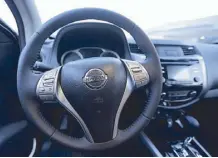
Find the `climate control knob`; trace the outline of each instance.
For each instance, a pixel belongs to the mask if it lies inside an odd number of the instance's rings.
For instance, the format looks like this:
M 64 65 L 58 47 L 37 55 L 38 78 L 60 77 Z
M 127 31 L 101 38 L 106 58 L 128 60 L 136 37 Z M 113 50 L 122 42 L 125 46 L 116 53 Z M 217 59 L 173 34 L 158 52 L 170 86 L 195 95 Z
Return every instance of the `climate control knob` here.
M 194 82 L 200 82 L 200 77 L 194 77 Z

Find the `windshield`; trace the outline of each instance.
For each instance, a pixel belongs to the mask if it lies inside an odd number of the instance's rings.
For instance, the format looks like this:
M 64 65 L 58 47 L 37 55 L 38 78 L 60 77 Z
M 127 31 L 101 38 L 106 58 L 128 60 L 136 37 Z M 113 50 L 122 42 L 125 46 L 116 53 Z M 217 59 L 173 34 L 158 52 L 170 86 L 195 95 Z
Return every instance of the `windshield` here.
M 5 1 L 4 0 L 0 0 L 0 20 L 1 20 L 11 27 L 14 31 L 18 32 L 18 31 L 17 27 L 16 22 L 12 14 Z
M 200 0 L 177 0 L 179 1 L 171 0 L 134 0 L 130 1 L 122 0 L 36 0 L 35 2 L 39 12 L 42 22 L 45 22 L 54 16 L 67 10 L 78 8 L 91 7 L 105 8 L 111 10 L 115 11 L 131 19 L 143 29 L 151 36 L 149 37 L 158 38 L 179 39 L 192 40 L 208 40 L 208 38 L 214 41 L 218 35 L 218 31 L 216 27 L 218 18 L 217 0 Z

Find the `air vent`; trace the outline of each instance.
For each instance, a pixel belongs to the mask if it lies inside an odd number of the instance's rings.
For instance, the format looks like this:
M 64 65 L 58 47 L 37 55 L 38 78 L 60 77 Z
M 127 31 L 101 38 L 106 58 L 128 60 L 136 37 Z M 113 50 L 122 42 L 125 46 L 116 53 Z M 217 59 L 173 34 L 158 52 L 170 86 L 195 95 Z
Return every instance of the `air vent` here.
M 195 48 L 192 46 L 181 46 L 181 47 L 183 51 L 184 55 L 195 55 L 196 53 Z
M 143 53 L 138 47 L 136 44 L 129 44 L 130 50 L 132 53 L 143 54 Z

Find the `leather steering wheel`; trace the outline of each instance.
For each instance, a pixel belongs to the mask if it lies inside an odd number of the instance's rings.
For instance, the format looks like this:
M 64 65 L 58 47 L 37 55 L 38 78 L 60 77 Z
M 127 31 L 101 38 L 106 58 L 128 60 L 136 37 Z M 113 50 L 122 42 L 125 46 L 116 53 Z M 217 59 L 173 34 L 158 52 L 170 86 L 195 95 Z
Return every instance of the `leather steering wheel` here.
M 149 122 L 155 112 L 159 102 L 162 88 L 162 76 L 159 58 L 153 45 L 145 33 L 133 22 L 127 18 L 117 13 L 108 10 L 95 8 L 86 8 L 82 9 L 77 9 L 65 12 L 51 19 L 42 26 L 31 38 L 21 53 L 19 60 L 17 76 L 17 85 L 19 98 L 25 113 L 32 122 L 43 132 L 56 141 L 70 148 L 81 150 L 99 150 L 113 147 L 127 140 L 142 130 Z M 53 32 L 62 27 L 73 22 L 88 19 L 93 19 L 105 21 L 113 24 L 125 30 L 131 34 L 142 51 L 147 53 L 147 59 L 141 63 L 129 60 L 113 58 L 92 58 L 71 62 L 46 72 L 33 71 L 33 66 L 44 42 Z M 42 106 L 42 102 L 57 102 L 76 118 L 84 132 L 84 137 L 78 139 L 67 135 L 54 128 L 43 116 L 40 110 L 40 106 Z M 146 84 L 150 90 L 148 100 L 145 104 L 145 108 L 134 122 L 134 123 L 124 130 L 118 129 L 119 119 L 124 105 L 131 94 L 135 89 L 145 87 Z M 103 100 L 100 105 L 92 101 L 98 96 Z

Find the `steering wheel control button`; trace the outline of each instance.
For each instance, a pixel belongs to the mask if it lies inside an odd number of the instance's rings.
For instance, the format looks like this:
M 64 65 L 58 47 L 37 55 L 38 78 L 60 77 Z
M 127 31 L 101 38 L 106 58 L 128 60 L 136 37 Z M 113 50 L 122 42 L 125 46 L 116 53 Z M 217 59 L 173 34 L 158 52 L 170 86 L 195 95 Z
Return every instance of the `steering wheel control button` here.
M 43 79 L 45 80 L 54 79 L 55 75 L 56 75 L 56 71 L 51 70 L 51 72 L 46 72 L 48 73 L 44 74 Z
M 141 68 L 139 67 L 133 67 L 132 70 L 135 74 L 136 73 L 142 72 Z
M 36 92 L 38 97 L 40 97 L 38 98 L 44 102 L 56 102 L 55 96 L 55 92 L 54 88 L 56 83 L 55 82 L 56 77 L 58 69 L 54 69 L 49 71 L 44 73 L 44 74 L 41 78 L 38 83 Z
M 132 76 L 132 78 L 134 81 L 137 88 L 147 85 L 149 81 L 149 77 L 148 73 L 144 67 L 139 63 L 135 61 L 133 61 L 123 60 L 129 71 L 131 76 Z
M 47 102 L 51 102 L 55 101 L 55 99 L 53 95 L 39 95 L 39 97 L 42 101 Z
M 191 98 L 194 98 L 197 94 L 197 92 L 196 91 L 192 91 L 187 95 Z
M 54 83 L 54 78 L 49 78 L 51 79 L 44 79 L 44 83 Z
M 44 82 L 43 80 L 43 86 L 45 87 L 49 87 L 53 86 L 54 82 L 54 78 L 52 81 L 50 79 L 49 82 L 45 80 Z
M 39 88 L 39 93 L 42 94 L 53 94 L 53 87 L 43 87 Z
M 39 93 L 44 93 L 45 92 L 45 88 L 43 87 L 39 87 L 38 90 Z

